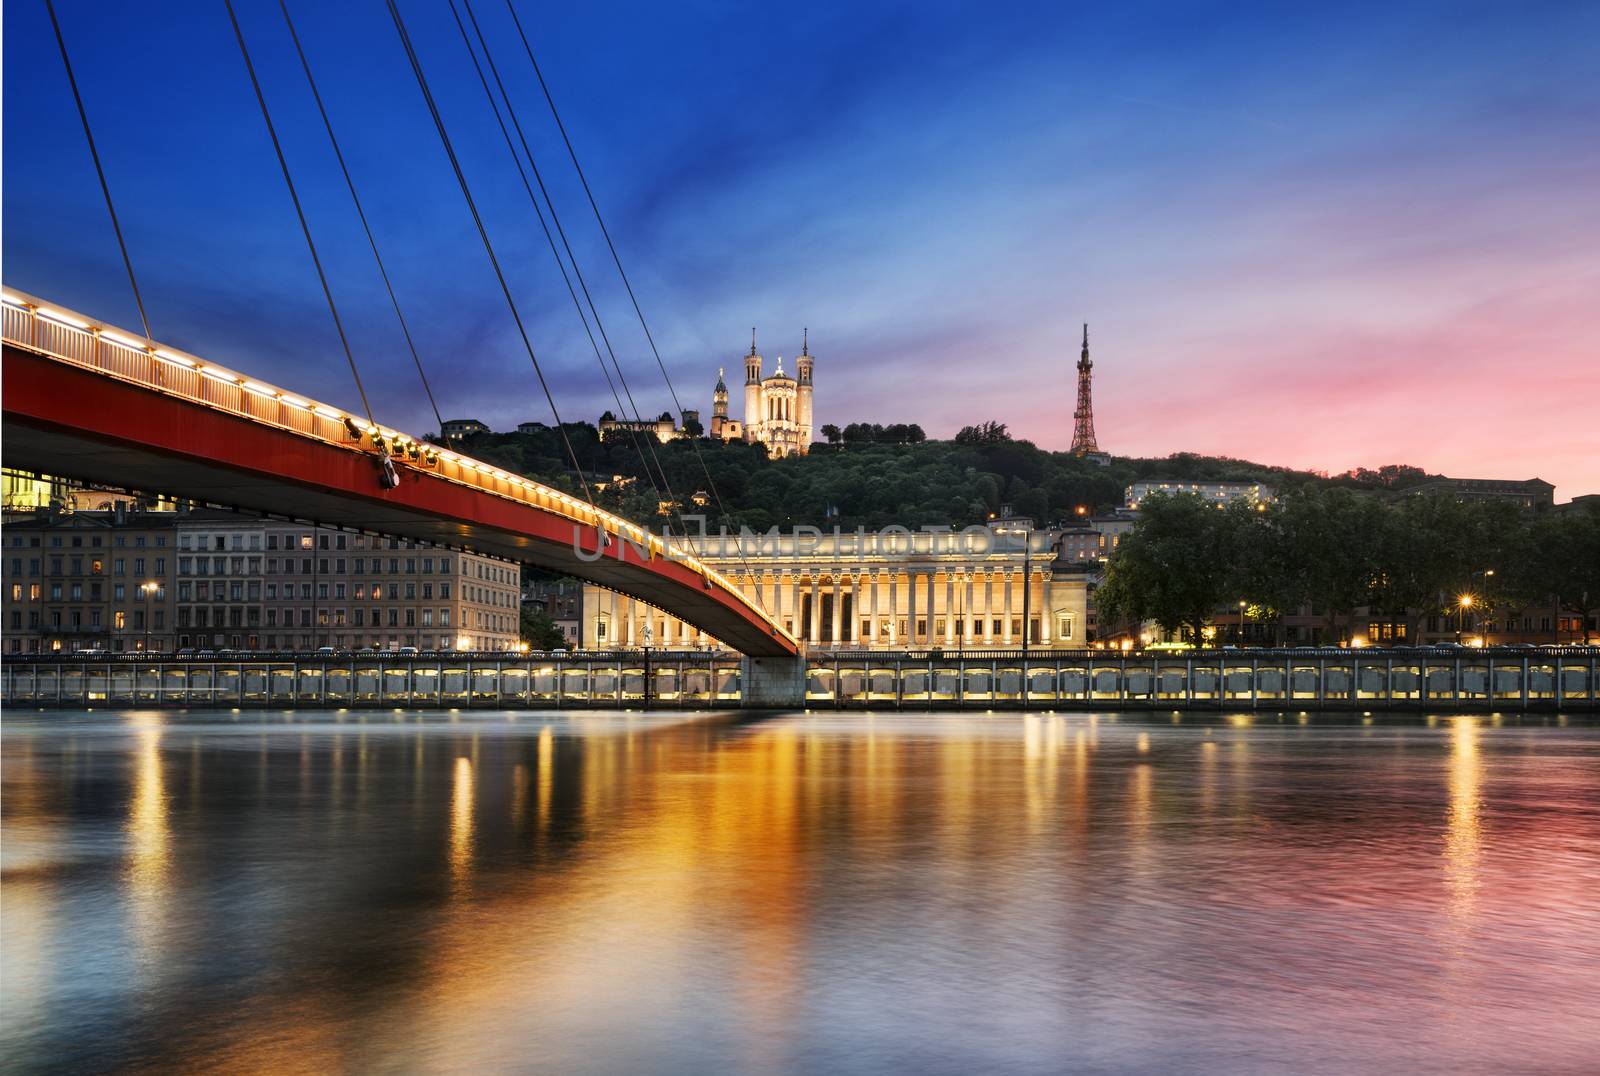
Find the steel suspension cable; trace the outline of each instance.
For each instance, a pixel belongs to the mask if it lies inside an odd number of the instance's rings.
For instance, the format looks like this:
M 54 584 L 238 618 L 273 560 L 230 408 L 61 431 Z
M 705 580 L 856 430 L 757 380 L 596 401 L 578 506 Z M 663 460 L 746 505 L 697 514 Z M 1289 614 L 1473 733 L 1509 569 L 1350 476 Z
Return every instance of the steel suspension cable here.
M 593 499 L 580 462 L 573 447 L 517 306 L 495 252 L 419 60 L 401 14 L 394 0 L 385 1 L 417 82 L 449 160 L 482 242 L 556 423 L 557 429 L 572 461 L 586 500 L 592 503 Z
M 422 363 L 372 231 L 323 101 L 286 4 L 286 0 L 279 0 L 282 14 L 310 89 L 378 268 L 431 408 L 442 432 L 443 420 Z
M 348 339 L 312 236 L 261 87 L 231 0 L 224 1 L 257 100 L 265 122 L 305 239 L 359 394 L 370 427 L 375 427 L 376 423 Z
M 674 404 L 681 415 L 682 406 L 616 248 L 546 81 L 531 49 L 530 43 L 512 0 L 505 1 L 529 62 L 556 124 L 592 211 Z M 719 514 L 727 519 L 728 513 L 696 439 L 691 439 L 691 445 L 707 481 L 708 490 L 716 503 Z M 736 533 L 734 537 L 736 551 L 745 568 L 754 576 L 740 538 Z M 760 594 L 760 583 L 756 581 L 757 601 L 764 607 Z
M 154 345 L 149 322 L 127 246 L 116 212 L 106 176 L 97 148 L 83 101 L 52 0 L 45 0 L 51 24 L 98 178 L 99 183 L 138 309 L 147 343 L 152 349 Z
M 461 0 L 495 83 L 534 177 L 566 254 L 600 336 L 632 411 L 634 421 L 642 426 L 644 421 L 626 379 L 625 375 L 604 327 L 602 319 L 588 287 L 579 262 L 562 225 L 556 208 L 541 174 L 513 105 L 472 7 L 471 0 Z M 455 0 L 450 0 L 450 5 L 486 93 L 495 112 L 496 118 L 523 183 L 538 215 L 553 254 L 560 265 L 570 293 L 573 288 L 560 254 L 556 252 L 554 242 L 537 198 L 528 184 L 528 177 L 522 167 L 483 73 L 455 6 Z M 654 461 L 655 471 L 660 478 L 659 484 L 651 477 L 652 484 L 660 491 L 664 489 L 668 503 L 676 510 L 683 525 L 684 534 L 692 552 L 696 552 L 693 540 L 683 519 L 683 509 L 662 464 L 653 435 L 643 434 L 643 443 L 648 447 L 650 459 Z M 608 372 L 606 379 L 626 422 L 627 412 Z M 640 454 L 648 477 L 650 473 L 650 462 L 642 458 L 644 454 L 641 448 Z M 605 373 L 605 362 L 596 346 L 596 357 Z M 588 328 L 582 305 L 578 305 L 578 312 Z M 633 434 L 637 445 L 641 436 L 635 428 Z M 574 303 L 578 304 L 577 295 L 573 294 Z M 595 343 L 591 332 L 591 345 Z
M 625 423 L 627 412 L 596 341 L 588 319 L 551 231 L 543 210 L 517 154 L 491 89 L 456 8 L 454 0 L 450 0 L 450 7 L 463 41 L 522 183 L 532 205 L 552 255 L 555 259 L 575 308 L 579 315 L 602 373 Z M 628 432 L 644 468 L 645 475 L 660 498 L 664 487 L 656 479 L 661 467 L 657 458 L 656 472 L 652 472 L 638 428 L 630 428 Z M 670 498 L 671 494 L 669 486 L 665 491 Z M 572 268 L 578 269 L 575 260 Z
M 642 417 L 605 328 L 578 261 L 560 219 L 553 200 L 545 183 L 521 124 L 472 7 L 471 0 L 462 0 L 480 44 L 526 157 L 567 255 L 606 349 L 636 420 L 642 421 Z

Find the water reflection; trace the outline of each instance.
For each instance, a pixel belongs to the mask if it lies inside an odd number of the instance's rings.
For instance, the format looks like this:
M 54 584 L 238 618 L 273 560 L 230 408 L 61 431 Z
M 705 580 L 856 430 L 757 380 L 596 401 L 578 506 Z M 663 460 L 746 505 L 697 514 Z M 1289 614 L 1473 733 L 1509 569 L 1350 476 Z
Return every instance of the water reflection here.
M 1448 823 L 1444 849 L 1447 883 L 1450 894 L 1450 912 L 1459 930 L 1467 930 L 1472 919 L 1479 882 L 1479 863 L 1481 848 L 1481 798 L 1482 762 L 1479 751 L 1479 732 L 1477 720 L 1462 715 L 1451 722 Z
M 799 715 L 755 724 L 671 715 L 348 715 L 59 717 L 7 724 L 7 834 L 39 835 L 38 865 L 18 869 L 7 847 L 1 1047 L 9 1068 L 496 1070 L 542 1067 L 565 1071 L 1130 1069 L 1204 1071 L 1326 1067 L 1328 1058 L 1360 1057 L 1374 1069 L 1477 1067 L 1581 1068 L 1600 1029 L 1584 998 L 1600 988 L 1597 924 L 1580 899 L 1600 885 L 1600 737 L 1593 728 L 1422 721 L 1207 715 Z M 106 975 L 127 960 L 160 975 Z
M 472 761 L 466 756 L 455 758 L 451 799 L 450 854 L 450 873 L 458 887 L 464 886 L 468 879 L 472 866 L 474 815 L 474 778 Z
M 161 929 L 168 901 L 168 883 L 172 868 L 170 843 L 169 808 L 161 749 L 162 731 L 158 715 L 143 715 L 136 726 L 136 749 L 126 826 L 128 843 L 126 890 L 131 923 L 129 940 L 135 964 L 148 975 L 155 972 L 160 966 Z

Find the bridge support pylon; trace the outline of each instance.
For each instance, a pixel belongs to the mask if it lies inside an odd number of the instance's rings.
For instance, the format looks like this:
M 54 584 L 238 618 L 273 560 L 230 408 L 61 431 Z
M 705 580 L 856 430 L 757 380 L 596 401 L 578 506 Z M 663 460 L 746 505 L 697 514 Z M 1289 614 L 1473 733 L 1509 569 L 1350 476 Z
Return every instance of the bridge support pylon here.
M 801 708 L 805 705 L 806 661 L 803 656 L 747 656 L 741 662 L 742 708 L 763 709 Z

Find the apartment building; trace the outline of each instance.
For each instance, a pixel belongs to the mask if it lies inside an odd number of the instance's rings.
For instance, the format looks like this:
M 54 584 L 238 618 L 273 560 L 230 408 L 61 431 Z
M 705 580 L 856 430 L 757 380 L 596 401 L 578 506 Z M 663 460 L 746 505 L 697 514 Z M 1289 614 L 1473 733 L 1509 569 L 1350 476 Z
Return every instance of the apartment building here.
M 172 512 L 137 512 L 119 508 L 110 511 L 82 512 L 40 511 L 6 514 L 0 543 L 4 546 L 3 616 L 5 653 L 26 653 L 102 650 L 113 652 L 160 651 L 174 648 L 171 575 L 175 569 L 175 539 Z
M 132 512 L 120 508 L 109 511 L 25 513 L 5 517 L 4 648 L 8 653 L 95 650 L 120 652 L 192 649 L 305 650 L 322 647 L 505 650 L 516 647 L 520 626 L 520 566 L 490 557 L 398 539 L 249 517 L 226 511 Z
M 420 649 L 510 650 L 517 645 L 520 623 L 520 566 L 493 558 L 412 541 L 277 521 L 242 521 L 235 517 L 191 519 L 179 524 L 176 593 L 178 646 L 256 649 L 378 648 L 414 646 Z

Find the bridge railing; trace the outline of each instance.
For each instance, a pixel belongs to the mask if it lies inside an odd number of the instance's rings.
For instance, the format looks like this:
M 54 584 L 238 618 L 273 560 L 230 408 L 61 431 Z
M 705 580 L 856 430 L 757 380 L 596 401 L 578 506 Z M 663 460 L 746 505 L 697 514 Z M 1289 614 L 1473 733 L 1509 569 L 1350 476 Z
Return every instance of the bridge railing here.
M 137 335 L 100 324 L 85 316 L 9 288 L 3 292 L 3 337 L 6 342 L 44 356 L 246 419 L 357 452 L 370 453 L 380 437 L 395 465 L 556 514 L 581 527 L 626 539 L 653 558 L 672 556 L 743 604 L 792 644 L 796 641 L 740 588 L 696 556 L 686 553 L 632 522 L 599 509 L 577 497 L 386 426 L 372 424 L 346 410 L 304 397 L 187 353 L 139 339 Z

